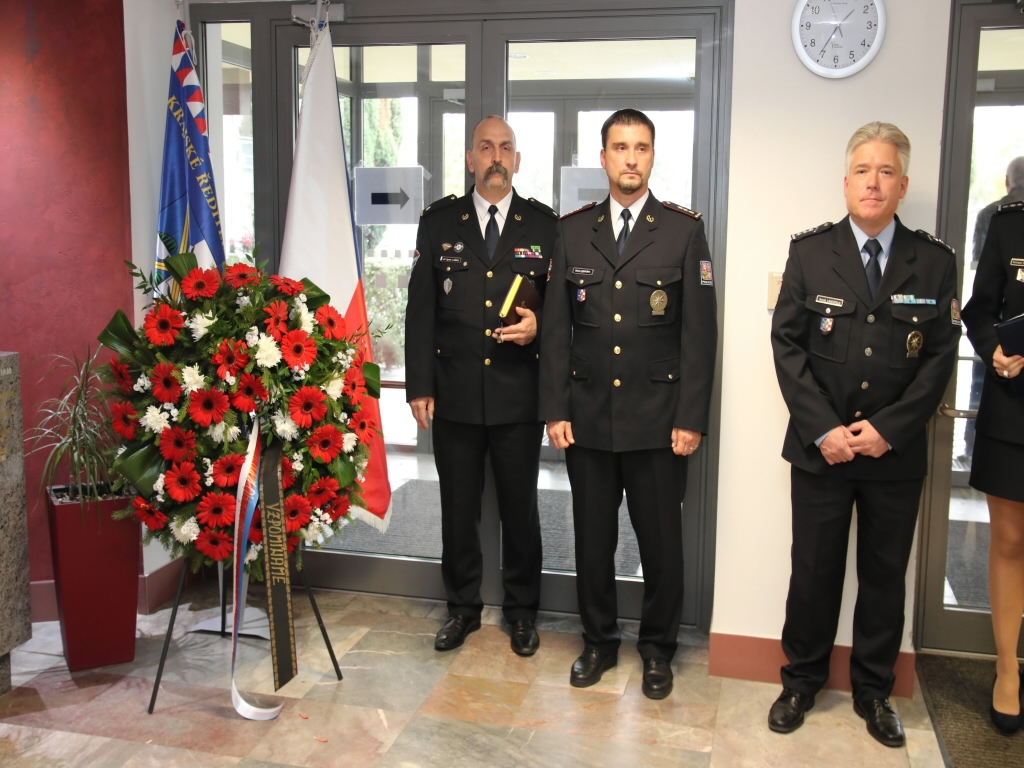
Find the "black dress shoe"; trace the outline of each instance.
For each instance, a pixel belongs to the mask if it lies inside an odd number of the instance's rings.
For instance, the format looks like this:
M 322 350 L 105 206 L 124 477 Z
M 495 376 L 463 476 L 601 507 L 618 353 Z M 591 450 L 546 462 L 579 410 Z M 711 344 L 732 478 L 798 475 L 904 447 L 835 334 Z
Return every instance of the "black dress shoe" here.
M 468 634 L 479 629 L 481 625 L 479 618 L 460 615 L 456 615 L 449 618 L 437 633 L 435 639 L 435 649 L 439 651 L 451 650 L 461 646 Z
M 530 619 L 519 619 L 509 622 L 509 630 L 511 637 L 511 648 L 517 655 L 526 657 L 534 655 L 539 647 L 539 636 L 536 630 L 534 621 Z
M 599 682 L 604 671 L 617 665 L 617 653 L 604 654 L 593 648 L 587 648 L 574 663 L 571 670 L 570 681 L 572 686 L 581 688 L 591 686 Z
M 906 743 L 903 728 L 898 716 L 892 708 L 888 698 L 884 699 L 877 699 L 862 703 L 854 701 L 854 711 L 866 721 L 867 729 L 871 736 L 884 745 L 890 747 L 901 747 Z
M 781 733 L 790 733 L 803 725 L 805 713 L 813 708 L 815 696 L 811 695 L 806 695 L 791 689 L 785 688 L 773 704 L 769 712 L 768 723 L 770 730 Z
M 995 709 L 994 705 L 990 705 L 990 719 L 997 730 L 1004 736 L 1013 736 L 1024 727 L 1024 707 L 1023 705 L 1017 715 L 1011 715 L 1000 712 Z M 996 682 L 996 679 L 993 680 L 993 694 Z M 1020 673 L 1022 678 L 1022 683 L 1024 683 L 1024 673 Z
M 658 658 L 645 659 L 642 683 L 642 692 L 650 699 L 664 699 L 671 693 L 673 686 L 673 673 L 669 661 Z

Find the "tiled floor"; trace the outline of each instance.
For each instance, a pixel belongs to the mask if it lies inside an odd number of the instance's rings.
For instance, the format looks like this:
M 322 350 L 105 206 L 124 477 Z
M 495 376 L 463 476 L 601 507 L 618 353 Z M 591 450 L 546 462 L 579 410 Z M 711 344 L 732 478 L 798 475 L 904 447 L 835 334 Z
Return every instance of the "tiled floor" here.
M 217 614 L 209 587 L 185 596 L 191 603 L 180 612 L 154 715 L 146 713 L 169 611 L 140 618 L 135 662 L 71 675 L 63 662 L 58 624 L 34 624 L 34 638 L 12 654 L 15 690 L 0 699 L 0 765 L 4 768 L 102 767 L 299 766 L 388 766 L 394 768 L 480 766 L 662 766 L 705 767 L 902 766 L 940 768 L 944 764 L 921 697 L 894 700 L 908 733 L 907 749 L 890 750 L 871 740 L 852 708 L 849 694 L 823 692 L 803 728 L 787 737 L 769 732 L 765 718 L 778 686 L 708 676 L 706 638 L 685 633 L 675 661 L 675 691 L 659 703 L 645 698 L 640 691 L 641 666 L 632 639 L 624 641 L 619 664 L 591 689 L 571 689 L 567 672 L 582 647 L 576 618 L 542 615 L 541 650 L 529 660 L 512 655 L 496 609 L 485 612 L 485 626 L 455 652 L 435 653 L 432 639 L 447 611 L 435 602 L 331 592 L 316 593 L 345 677 L 338 683 L 308 604 L 301 592 L 295 595 L 299 675 L 274 695 L 268 642 L 243 639 L 238 686 L 264 705 L 285 700 L 281 716 L 270 722 L 247 721 L 234 714 L 230 692 L 230 640 L 185 632 L 187 627 Z

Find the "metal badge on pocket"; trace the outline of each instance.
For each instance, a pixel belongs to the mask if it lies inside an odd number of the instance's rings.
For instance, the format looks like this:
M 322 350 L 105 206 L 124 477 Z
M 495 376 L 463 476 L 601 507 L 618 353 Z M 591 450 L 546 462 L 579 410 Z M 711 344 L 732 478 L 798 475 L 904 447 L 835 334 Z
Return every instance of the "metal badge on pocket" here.
M 915 330 L 908 335 L 906 344 L 907 350 L 907 358 L 917 358 L 922 347 L 924 339 L 923 334 L 919 331 Z
M 443 284 L 443 288 L 446 295 L 449 294 L 453 286 L 452 280 L 450 278 L 446 278 Z
M 820 324 L 820 329 L 822 334 L 826 335 L 830 333 L 833 329 L 834 323 L 834 318 L 822 318 Z
M 668 298 L 666 292 L 662 290 L 655 290 L 651 295 L 650 300 L 650 304 L 652 311 L 652 316 L 664 316 Z

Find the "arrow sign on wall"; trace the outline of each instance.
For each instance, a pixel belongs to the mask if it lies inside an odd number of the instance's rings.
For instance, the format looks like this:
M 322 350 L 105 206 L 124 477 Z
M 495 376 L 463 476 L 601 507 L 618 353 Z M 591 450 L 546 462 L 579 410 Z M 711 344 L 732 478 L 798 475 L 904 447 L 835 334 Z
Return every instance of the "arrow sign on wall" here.
M 402 209 L 410 198 L 403 189 L 400 188 L 398 193 L 389 192 L 371 193 L 371 205 L 399 205 Z

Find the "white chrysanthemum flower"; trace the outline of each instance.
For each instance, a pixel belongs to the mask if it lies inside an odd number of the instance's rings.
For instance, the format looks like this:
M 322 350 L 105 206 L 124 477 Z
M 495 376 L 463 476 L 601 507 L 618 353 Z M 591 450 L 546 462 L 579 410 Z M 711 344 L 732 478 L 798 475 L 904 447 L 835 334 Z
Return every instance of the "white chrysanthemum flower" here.
M 226 429 L 225 434 L 225 442 L 231 442 L 238 439 L 241 434 L 241 429 L 236 426 L 231 426 Z
M 314 316 L 306 307 L 305 303 L 296 300 L 293 304 L 293 308 L 290 313 L 292 320 L 297 318 L 301 329 L 305 331 L 309 334 L 312 334 L 314 329 Z
M 236 382 L 236 377 L 229 373 L 224 377 L 224 382 L 229 386 L 234 386 Z
M 326 384 L 321 387 L 326 394 L 333 400 L 337 401 L 342 396 L 344 388 L 344 378 L 340 377 L 334 377 Z
M 249 347 L 252 347 L 256 345 L 260 336 L 260 332 L 257 326 L 252 326 L 247 332 L 245 338 Z
M 164 490 L 165 486 L 165 474 L 162 472 L 154 483 L 153 488 L 154 493 L 158 494 L 162 494 Z
M 176 420 L 177 419 L 179 414 L 179 410 L 176 408 L 172 408 L 169 412 L 171 418 Z
M 368 463 L 368 459 L 365 459 L 361 461 L 356 465 L 357 474 L 361 477 L 363 476 Z
M 251 305 L 251 301 L 249 297 L 245 295 L 239 295 L 236 300 L 236 302 L 239 308 L 247 307 Z
M 356 448 L 358 441 L 358 436 L 353 432 L 346 432 L 343 436 L 343 451 L 347 454 L 352 453 Z
M 262 550 L 262 544 L 258 543 L 250 546 L 246 554 L 245 559 L 246 564 L 253 562 L 258 558 Z
M 137 392 L 141 393 L 147 391 L 151 388 L 152 384 L 149 378 L 145 374 L 141 374 L 136 382 L 133 386 L 133 389 Z
M 210 326 L 214 323 L 215 319 L 212 313 L 208 315 L 198 311 L 185 321 L 185 325 L 190 329 L 194 341 L 199 341 L 208 331 Z
M 257 365 L 263 368 L 267 368 L 275 366 L 281 361 L 282 357 L 280 349 L 273 337 L 265 334 L 261 334 L 255 346 L 255 358 Z
M 282 411 L 279 411 L 272 416 L 274 424 L 275 431 L 281 439 L 286 441 L 295 439 L 298 435 L 298 427 L 290 417 Z
M 322 525 L 317 521 L 312 519 L 302 531 L 307 545 L 317 544 L 321 544 L 325 541 L 322 532 Z
M 302 472 L 304 465 L 300 458 L 293 460 L 292 465 L 293 471 L 298 472 Z M 295 455 L 298 456 L 298 454 Z
M 304 305 L 307 301 L 307 297 L 304 293 L 300 293 L 296 296 L 296 300 L 303 303 Z
M 207 431 L 207 435 L 216 443 L 223 443 L 225 438 L 224 437 L 226 425 L 223 421 L 218 423 L 217 423 L 210 426 Z
M 185 394 L 190 394 L 205 388 L 206 384 L 205 378 L 200 372 L 198 364 L 194 364 L 181 369 L 183 387 Z
M 168 414 L 160 410 L 157 406 L 152 405 L 147 408 L 145 413 L 140 419 L 140 424 L 149 431 L 155 434 L 159 434 L 169 427 L 170 418 Z
M 127 446 L 122 444 L 122 445 L 118 447 L 117 451 L 116 456 L 120 456 L 126 451 L 127 447 Z
M 183 544 L 187 544 L 196 540 L 200 532 L 200 528 L 195 516 L 185 520 L 176 520 L 172 521 L 171 526 L 172 533 L 177 540 Z

